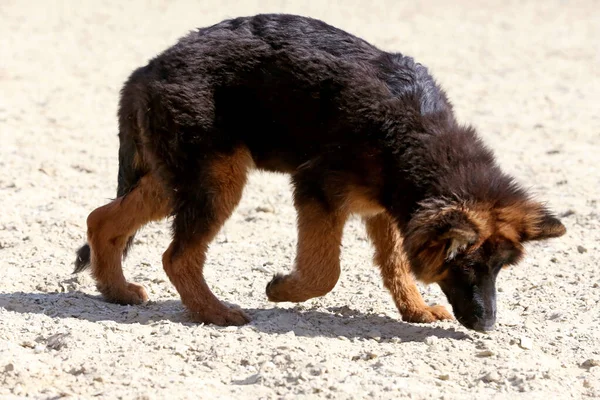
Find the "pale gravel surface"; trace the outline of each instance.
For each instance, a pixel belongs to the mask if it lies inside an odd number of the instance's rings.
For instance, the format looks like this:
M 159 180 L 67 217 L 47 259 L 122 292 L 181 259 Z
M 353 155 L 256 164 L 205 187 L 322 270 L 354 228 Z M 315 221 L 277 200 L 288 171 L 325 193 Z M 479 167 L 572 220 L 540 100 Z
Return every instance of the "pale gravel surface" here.
M 497 398 L 558 399 L 600 396 L 600 333 L 599 211 L 600 191 L 600 4 L 596 1 L 499 2 L 476 7 L 469 2 L 347 1 L 343 2 L 257 1 L 24 1 L 0 1 L 0 354 L 0 398 L 9 398 L 257 398 Z M 117 164 L 116 110 L 119 88 L 129 73 L 191 29 L 218 22 L 223 18 L 272 11 L 292 12 L 317 17 L 359 35 L 381 47 L 410 54 L 428 66 L 448 92 L 462 121 L 473 123 L 496 152 L 502 165 L 563 215 L 568 235 L 549 242 L 528 246 L 528 256 L 521 265 L 500 274 L 498 330 L 488 335 L 473 333 L 452 322 L 423 325 L 402 323 L 372 264 L 372 249 L 357 219 L 348 224 L 344 239 L 342 280 L 328 296 L 297 306 L 270 304 L 263 291 L 273 272 L 289 270 L 295 246 L 295 218 L 287 177 L 280 175 L 254 174 L 239 207 L 210 249 L 206 277 L 218 297 L 246 308 L 254 321 L 242 328 L 220 328 L 189 323 L 177 295 L 163 271 L 159 258 L 169 242 L 168 222 L 152 224 L 142 231 L 125 268 L 127 277 L 146 286 L 152 301 L 144 306 L 124 307 L 102 302 L 88 274 L 71 276 L 75 250 L 85 239 L 85 219 L 90 211 L 114 196 Z M 422 288 L 427 303 L 446 303 L 437 287 Z

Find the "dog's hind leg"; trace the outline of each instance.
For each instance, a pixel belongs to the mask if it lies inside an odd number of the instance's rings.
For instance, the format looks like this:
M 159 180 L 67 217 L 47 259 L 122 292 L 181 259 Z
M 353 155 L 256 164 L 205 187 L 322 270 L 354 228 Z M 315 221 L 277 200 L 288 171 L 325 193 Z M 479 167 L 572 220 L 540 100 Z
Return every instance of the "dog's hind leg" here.
M 150 173 L 141 178 L 136 187 L 126 195 L 118 198 L 111 202 L 92 211 L 87 219 L 88 233 L 88 240 L 91 250 L 91 271 L 98 289 L 107 301 L 122 304 L 138 304 L 146 301 L 148 297 L 143 287 L 126 281 L 122 268 L 122 258 L 129 239 L 136 231 L 149 222 L 161 219 L 167 216 L 170 210 L 170 206 L 161 183 L 157 181 L 156 176 Z
M 453 319 L 452 315 L 441 305 L 429 306 L 424 302 L 411 274 L 409 263 L 402 248 L 402 236 L 391 218 L 385 213 L 383 213 L 364 219 L 368 234 L 375 248 L 374 260 L 380 269 L 384 285 L 389 291 L 404 321 L 411 322 L 429 323 L 438 320 Z

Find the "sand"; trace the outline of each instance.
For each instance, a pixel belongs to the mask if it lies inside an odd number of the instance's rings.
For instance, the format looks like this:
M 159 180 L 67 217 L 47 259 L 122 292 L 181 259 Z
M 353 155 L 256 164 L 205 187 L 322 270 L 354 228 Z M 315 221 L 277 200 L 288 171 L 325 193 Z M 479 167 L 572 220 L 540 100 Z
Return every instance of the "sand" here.
M 1 0 L 0 7 L 0 351 L 0 397 L 5 398 L 248 398 L 332 398 L 559 399 L 600 397 L 600 271 L 599 266 L 600 202 L 600 7 L 597 1 L 482 2 L 478 7 L 467 1 L 443 2 L 361 1 L 328 2 L 272 1 L 36 1 Z M 497 330 L 486 335 L 469 331 L 453 321 L 424 325 L 403 323 L 372 262 L 373 250 L 358 219 L 350 220 L 344 232 L 341 281 L 329 295 L 297 305 L 268 303 L 263 290 L 273 273 L 289 271 L 295 250 L 295 218 L 287 176 L 253 173 L 240 205 L 210 248 L 206 271 L 207 282 L 222 300 L 243 307 L 253 319 L 248 326 L 222 328 L 191 323 L 162 267 L 161 256 L 170 241 L 168 220 L 142 229 L 125 267 L 126 277 L 145 286 L 152 300 L 141 307 L 108 304 L 99 297 L 89 274 L 71 275 L 75 251 L 85 240 L 87 213 L 115 196 L 118 145 L 116 113 L 119 89 L 129 73 L 189 31 L 231 17 L 262 12 L 290 12 L 319 18 L 361 36 L 380 47 L 412 55 L 427 66 L 446 89 L 461 121 L 473 124 L 496 153 L 500 163 L 560 215 L 569 232 L 560 239 L 528 245 L 524 262 L 500 274 Z M 426 302 L 448 304 L 437 286 L 421 287 Z

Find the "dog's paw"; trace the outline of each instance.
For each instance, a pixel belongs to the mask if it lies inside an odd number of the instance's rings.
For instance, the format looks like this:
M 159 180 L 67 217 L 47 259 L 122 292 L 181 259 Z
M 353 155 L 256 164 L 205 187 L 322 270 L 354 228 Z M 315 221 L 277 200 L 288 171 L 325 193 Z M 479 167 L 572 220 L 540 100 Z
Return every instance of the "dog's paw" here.
M 149 298 L 143 286 L 133 283 L 127 283 L 126 285 L 115 287 L 105 287 L 99 286 L 98 288 L 106 301 L 113 303 L 124 305 L 134 305 L 141 304 L 149 300 Z
M 273 302 L 278 302 L 287 301 L 289 296 L 287 295 L 287 291 L 285 287 L 285 283 L 286 277 L 282 274 L 276 274 L 266 286 L 266 294 L 269 300 Z
M 435 305 L 433 306 L 428 306 L 421 308 L 407 310 L 402 313 L 402 317 L 403 321 L 407 322 L 416 323 L 432 323 L 436 321 L 447 320 L 452 320 L 454 319 L 452 315 L 444 306 L 440 305 Z
M 247 324 L 250 320 L 249 316 L 242 310 L 238 308 L 232 308 L 222 305 L 217 308 L 211 308 L 197 312 L 191 311 L 192 319 L 196 322 L 221 326 L 239 326 Z
M 302 302 L 314 297 L 321 295 L 320 293 L 316 293 L 313 291 L 308 291 L 303 289 L 304 285 L 300 282 L 292 275 L 288 275 L 276 274 L 266 286 L 266 294 L 270 302 Z

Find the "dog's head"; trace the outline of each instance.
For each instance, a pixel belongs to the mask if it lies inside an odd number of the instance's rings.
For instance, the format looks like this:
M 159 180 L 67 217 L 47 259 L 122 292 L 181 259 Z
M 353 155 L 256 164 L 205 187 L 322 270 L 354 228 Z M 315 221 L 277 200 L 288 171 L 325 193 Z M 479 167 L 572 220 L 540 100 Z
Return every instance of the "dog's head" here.
M 404 246 L 411 261 L 413 272 L 418 279 L 426 283 L 438 283 L 453 308 L 455 316 L 461 324 L 470 329 L 484 331 L 493 330 L 496 318 L 496 279 L 500 270 L 510 265 L 515 265 L 522 259 L 524 252 L 523 244 L 529 241 L 540 240 L 562 236 L 567 232 L 562 223 L 540 204 L 530 201 L 525 201 L 497 208 L 483 204 L 471 204 L 458 202 L 434 201 L 426 204 L 412 218 L 405 232 Z

